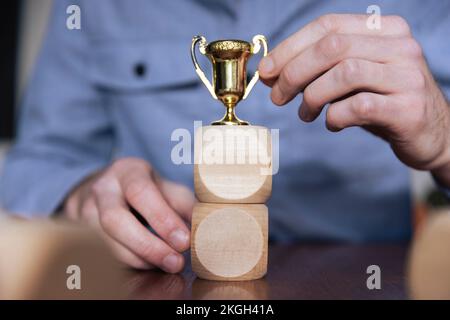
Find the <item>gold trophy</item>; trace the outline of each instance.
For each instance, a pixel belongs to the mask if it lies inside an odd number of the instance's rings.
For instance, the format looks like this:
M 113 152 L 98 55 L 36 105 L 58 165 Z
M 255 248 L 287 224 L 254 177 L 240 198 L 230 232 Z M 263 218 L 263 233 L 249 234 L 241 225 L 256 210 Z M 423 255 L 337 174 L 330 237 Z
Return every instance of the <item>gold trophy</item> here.
M 251 56 L 259 52 L 262 44 L 263 50 L 263 56 L 267 56 L 267 43 L 266 38 L 262 35 L 257 35 L 253 37 L 253 44 L 240 40 L 221 40 L 212 42 L 208 44 L 204 36 L 195 36 L 192 41 L 191 50 L 191 56 L 196 72 L 209 91 L 213 98 L 222 102 L 226 108 L 226 112 L 223 118 L 212 123 L 212 125 L 248 125 L 249 123 L 238 118 L 235 114 L 234 109 L 239 101 L 246 98 L 259 78 L 259 73 L 257 70 L 247 86 L 247 75 L 246 68 L 247 62 Z M 213 70 L 212 74 L 213 78 L 211 83 L 207 78 L 197 62 L 195 51 L 196 44 L 199 43 L 199 51 L 211 61 Z

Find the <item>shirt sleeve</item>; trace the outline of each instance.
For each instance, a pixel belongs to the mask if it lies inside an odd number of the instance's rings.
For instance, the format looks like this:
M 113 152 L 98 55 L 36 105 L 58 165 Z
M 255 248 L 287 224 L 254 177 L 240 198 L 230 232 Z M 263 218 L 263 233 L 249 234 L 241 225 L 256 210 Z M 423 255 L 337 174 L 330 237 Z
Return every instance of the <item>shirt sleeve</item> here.
M 66 25 L 66 20 L 70 14 L 66 13 L 67 7 L 78 1 L 54 1 L 50 23 L 35 68 L 21 105 L 17 138 L 6 158 L 0 180 L 0 205 L 8 211 L 27 217 L 49 215 L 56 210 L 73 187 L 88 175 L 104 166 L 110 161 L 113 144 L 113 137 L 111 123 L 104 101 L 104 97 L 96 89 L 89 76 L 90 47 L 89 30 L 85 30 L 82 19 L 81 30 L 76 29 L 70 30 Z

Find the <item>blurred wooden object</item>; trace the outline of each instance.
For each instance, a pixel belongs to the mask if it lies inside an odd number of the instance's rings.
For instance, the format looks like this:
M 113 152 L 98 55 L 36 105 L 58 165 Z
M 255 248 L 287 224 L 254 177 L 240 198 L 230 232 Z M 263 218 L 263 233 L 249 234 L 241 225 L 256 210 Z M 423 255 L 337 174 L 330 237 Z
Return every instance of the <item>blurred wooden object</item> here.
M 125 297 L 121 285 L 123 281 L 123 269 L 114 258 L 101 238 L 91 230 L 84 227 L 72 225 L 64 222 L 46 221 L 29 221 L 12 219 L 3 217 L 0 222 L 0 299 L 113 299 Z M 79 282 L 75 281 L 74 275 L 79 278 Z M 74 283 L 80 285 L 78 290 Z
M 416 201 L 418 202 L 413 202 L 412 221 L 413 229 L 413 233 L 415 236 L 419 234 L 426 222 L 429 215 L 429 209 L 428 205 L 424 202 L 422 202 Z
M 192 245 L 191 252 L 192 266 L 198 276 L 203 279 L 232 281 L 257 279 L 263 277 L 267 270 L 268 234 L 268 208 L 262 204 L 217 204 L 197 203 L 194 209 L 192 224 Z
M 445 209 L 432 214 L 428 221 L 423 225 L 421 230 L 414 239 L 410 254 L 408 265 L 408 283 L 410 296 L 414 299 L 450 299 L 450 211 Z

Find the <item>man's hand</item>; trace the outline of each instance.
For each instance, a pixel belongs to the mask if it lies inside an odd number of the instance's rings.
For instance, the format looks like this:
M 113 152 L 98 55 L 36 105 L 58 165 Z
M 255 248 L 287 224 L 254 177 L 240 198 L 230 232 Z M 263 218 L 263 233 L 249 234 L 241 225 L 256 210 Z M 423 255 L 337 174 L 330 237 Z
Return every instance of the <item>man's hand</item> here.
M 132 267 L 140 269 L 149 269 L 154 267 L 159 267 L 168 272 L 173 273 L 181 271 L 184 265 L 184 258 L 180 253 L 188 249 L 190 242 L 189 230 L 184 221 L 190 221 L 195 198 L 191 191 L 185 187 L 159 178 L 150 165 L 143 160 L 132 158 L 125 158 L 115 162 L 107 169 L 94 175 L 87 179 L 72 192 L 65 202 L 64 212 L 71 220 L 81 220 L 99 228 L 121 261 Z M 158 235 L 152 234 L 134 215 L 131 208 L 138 212 Z
M 423 56 L 420 45 L 413 39 L 408 25 L 402 17 L 394 16 L 381 17 L 381 30 L 371 30 L 366 27 L 367 15 L 326 15 L 312 22 L 282 42 L 260 63 L 259 70 L 262 81 L 272 87 L 271 96 L 273 102 L 278 105 L 283 105 L 290 101 L 298 94 L 303 92 L 303 101 L 299 109 L 299 117 L 308 123 L 316 119 L 326 104 L 330 103 L 326 113 L 326 127 L 332 131 L 338 131 L 351 126 L 360 126 L 388 141 L 397 156 L 406 164 L 417 169 L 429 170 L 444 184 L 450 187 L 450 117 L 448 103 L 434 80 Z

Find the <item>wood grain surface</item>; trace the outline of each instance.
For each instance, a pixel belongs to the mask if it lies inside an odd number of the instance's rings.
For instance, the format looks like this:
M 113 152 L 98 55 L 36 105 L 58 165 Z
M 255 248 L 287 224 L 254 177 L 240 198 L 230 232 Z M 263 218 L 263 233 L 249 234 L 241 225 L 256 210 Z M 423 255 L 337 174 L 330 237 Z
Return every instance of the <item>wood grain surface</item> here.
M 263 204 L 225 204 L 197 203 L 193 211 L 191 239 L 191 254 L 193 270 L 200 278 L 214 280 L 232 281 L 258 279 L 265 275 L 267 267 L 268 221 L 268 208 Z
M 230 126 L 205 126 L 196 131 L 194 151 L 195 156 L 194 173 L 194 183 L 196 195 L 200 202 L 219 203 L 265 203 L 270 196 L 272 185 L 272 157 L 270 132 L 267 128 L 256 126 L 244 126 L 240 127 Z

